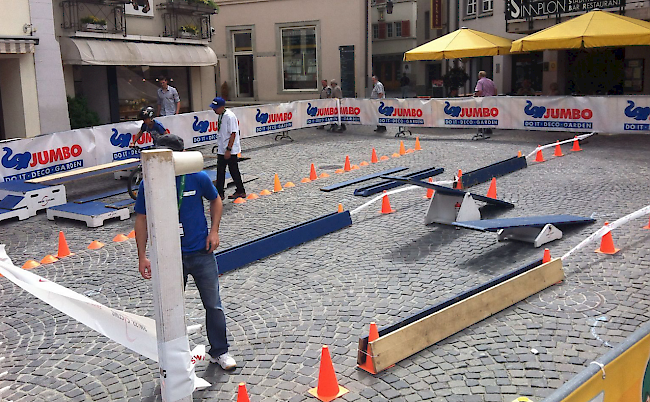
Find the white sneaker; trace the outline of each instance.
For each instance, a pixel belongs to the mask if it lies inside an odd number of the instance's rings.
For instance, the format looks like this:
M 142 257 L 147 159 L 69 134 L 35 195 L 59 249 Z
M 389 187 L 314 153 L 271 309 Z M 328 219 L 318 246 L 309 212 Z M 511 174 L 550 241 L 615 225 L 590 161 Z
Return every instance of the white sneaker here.
M 215 358 L 211 355 L 209 359 L 210 363 L 215 363 L 220 365 L 222 369 L 227 370 L 231 370 L 235 368 L 236 368 L 237 364 L 234 358 L 227 352 Z

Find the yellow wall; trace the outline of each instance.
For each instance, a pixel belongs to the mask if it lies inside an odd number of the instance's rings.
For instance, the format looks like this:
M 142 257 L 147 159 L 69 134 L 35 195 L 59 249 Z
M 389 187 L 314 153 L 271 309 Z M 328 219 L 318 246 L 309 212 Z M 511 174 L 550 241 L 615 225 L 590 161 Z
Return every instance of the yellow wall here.
M 30 16 L 28 0 L 0 0 L 0 13 L 3 17 L 0 26 L 0 35 L 15 36 L 21 36 L 25 35 L 23 28 L 24 24 L 30 24 Z
M 2 79 L 1 84 L 3 116 L 4 114 L 5 133 L 7 138 L 18 138 L 31 137 L 41 134 L 40 126 L 33 54 L 30 53 L 13 57 L 4 56 L 0 58 L 0 75 Z

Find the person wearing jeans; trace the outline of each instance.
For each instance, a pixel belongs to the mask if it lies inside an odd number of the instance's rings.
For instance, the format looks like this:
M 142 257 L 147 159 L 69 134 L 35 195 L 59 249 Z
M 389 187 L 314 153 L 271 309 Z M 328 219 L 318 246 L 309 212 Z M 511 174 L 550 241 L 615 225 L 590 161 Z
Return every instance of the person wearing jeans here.
M 229 346 L 226 333 L 226 320 L 219 293 L 218 268 L 213 252 L 220 245 L 219 228 L 223 208 L 221 200 L 207 173 L 199 172 L 176 177 L 175 193 L 177 194 L 178 203 L 179 232 L 181 239 L 181 248 L 184 286 L 187 282 L 188 276 L 192 275 L 206 312 L 206 328 L 210 349 L 208 353 L 210 362 L 219 364 L 224 370 L 233 370 L 237 364 L 228 351 Z M 139 272 L 144 279 L 151 279 L 151 263 L 146 254 L 148 234 L 144 181 L 140 186 L 135 206 L 136 217 L 135 228 Z M 183 139 L 171 133 L 160 138 L 156 148 L 170 149 L 179 152 L 184 150 Z M 211 225 L 208 231 L 203 202 L 204 198 L 210 201 L 210 209 Z

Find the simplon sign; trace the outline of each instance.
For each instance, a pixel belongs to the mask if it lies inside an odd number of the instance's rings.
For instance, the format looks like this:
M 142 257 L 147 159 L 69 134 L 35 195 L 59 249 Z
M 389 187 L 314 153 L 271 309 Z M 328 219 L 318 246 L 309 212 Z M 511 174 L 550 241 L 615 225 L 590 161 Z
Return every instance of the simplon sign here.
M 596 9 L 604 9 L 624 6 L 625 0 L 507 0 L 508 9 L 506 13 L 506 19 L 511 20 L 533 18 L 560 14 L 580 12 L 587 12 Z

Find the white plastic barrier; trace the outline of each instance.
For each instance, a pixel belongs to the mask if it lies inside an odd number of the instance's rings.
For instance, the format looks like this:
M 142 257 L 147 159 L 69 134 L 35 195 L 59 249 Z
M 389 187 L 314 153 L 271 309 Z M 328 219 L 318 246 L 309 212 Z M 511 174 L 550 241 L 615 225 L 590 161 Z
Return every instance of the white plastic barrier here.
M 321 99 L 235 108 L 231 108 L 239 120 L 241 137 L 245 138 L 316 126 L 340 121 L 346 124 L 407 126 L 412 127 L 479 128 L 518 129 L 552 131 L 626 133 L 650 133 L 650 96 L 564 97 L 500 97 L 457 98 L 422 100 L 418 99 Z M 85 129 L 44 135 L 35 138 L 3 141 L 0 156 L 0 175 L 4 180 L 29 179 L 74 168 L 91 166 L 137 156 L 129 147 L 130 142 L 139 129 L 142 122 L 124 122 Z M 182 137 L 187 148 L 215 143 L 219 117 L 211 110 L 204 111 L 157 118 L 169 131 Z M 150 136 L 143 136 L 137 145 L 144 147 L 151 144 Z

